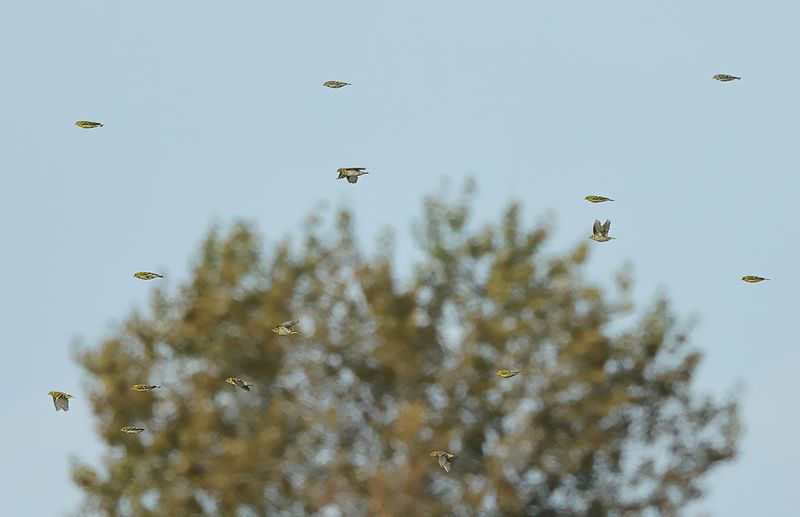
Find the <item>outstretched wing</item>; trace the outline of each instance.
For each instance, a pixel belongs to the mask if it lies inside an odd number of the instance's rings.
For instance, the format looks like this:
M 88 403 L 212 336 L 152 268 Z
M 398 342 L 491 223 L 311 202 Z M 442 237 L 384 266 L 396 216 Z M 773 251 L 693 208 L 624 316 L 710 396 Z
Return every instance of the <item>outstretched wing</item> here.
M 299 320 L 290 320 L 285 322 L 284 322 L 279 325 L 281 327 L 291 328 L 299 323 Z
M 602 234 L 602 228 L 599 219 L 594 220 L 593 229 L 593 234 L 597 236 L 598 236 Z
M 441 467 L 443 467 L 445 471 L 449 473 L 451 462 L 451 460 L 444 454 L 443 454 L 439 456 L 438 461 Z
M 611 222 L 610 220 L 606 220 L 602 227 L 602 235 L 606 237 L 608 236 L 608 233 L 610 229 Z
M 358 176 L 348 176 L 347 179 L 349 183 L 353 184 L 357 183 L 358 179 Z
M 61 396 L 63 397 L 57 397 L 56 400 L 56 405 L 58 410 L 59 408 L 65 412 L 69 410 L 69 404 L 68 400 L 70 400 L 65 396 Z

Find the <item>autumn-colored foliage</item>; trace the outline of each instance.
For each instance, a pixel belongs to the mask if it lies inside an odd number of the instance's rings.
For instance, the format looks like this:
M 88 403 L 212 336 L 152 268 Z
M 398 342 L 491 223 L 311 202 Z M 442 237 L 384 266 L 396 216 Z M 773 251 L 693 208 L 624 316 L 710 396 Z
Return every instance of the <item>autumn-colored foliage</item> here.
M 700 358 L 665 300 L 657 299 L 650 308 L 634 311 L 629 300 L 630 276 L 620 272 L 614 289 L 602 288 L 582 278 L 589 247 L 583 243 L 560 255 L 547 255 L 542 249 L 549 231 L 522 224 L 520 207 L 512 204 L 498 222 L 484 226 L 470 221 L 471 196 L 451 203 L 428 199 L 416 233 L 421 258 L 413 268 L 396 264 L 392 245 L 382 245 L 376 255 L 367 258 L 353 236 L 353 213 L 339 212 L 330 226 L 312 217 L 301 238 L 266 248 L 255 229 L 241 222 L 228 231 L 212 230 L 203 244 L 187 283 L 173 290 L 156 285 L 148 310 L 131 314 L 117 332 L 95 347 L 86 347 L 76 354 L 87 375 L 98 431 L 108 448 L 99 470 L 76 462 L 72 476 L 85 492 L 85 513 L 147 516 L 377 515 L 394 516 L 485 515 L 575 516 L 676 515 L 701 493 L 701 482 L 710 468 L 733 457 L 739 433 L 735 403 L 695 394 L 691 384 Z M 428 453 L 444 449 L 457 455 L 448 475 Z M 299 318 L 298 335 L 280 336 L 270 331 L 277 323 Z M 158 383 L 163 389 L 145 393 L 130 390 L 132 383 Z M 224 381 L 233 375 L 255 385 L 249 393 Z M 148 430 L 136 436 L 119 432 L 123 425 L 140 425 Z M 506 380 L 494 374 L 501 367 L 523 372 Z

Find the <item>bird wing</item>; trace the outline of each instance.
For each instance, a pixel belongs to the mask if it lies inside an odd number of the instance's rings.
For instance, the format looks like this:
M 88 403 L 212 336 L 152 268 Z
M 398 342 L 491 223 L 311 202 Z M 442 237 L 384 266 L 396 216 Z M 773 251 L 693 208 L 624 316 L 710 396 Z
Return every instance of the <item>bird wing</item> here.
M 594 221 L 593 228 L 593 234 L 596 235 L 602 235 L 601 224 L 598 218 Z
M 610 229 L 611 222 L 610 220 L 606 220 L 602 227 L 602 235 L 607 237 Z
M 59 408 L 65 412 L 69 410 L 69 404 L 68 400 L 70 400 L 65 396 L 61 397 L 57 397 L 56 402 L 57 408 Z
M 358 179 L 358 176 L 348 176 L 347 179 L 349 183 L 353 184 L 357 183 Z
M 54 405 L 57 412 L 58 411 L 60 410 L 60 407 L 57 401 L 58 400 L 57 396 L 52 396 Z
M 441 467 L 445 469 L 446 472 L 449 472 L 450 468 L 450 464 L 451 462 L 449 458 L 444 454 L 442 454 L 441 456 L 440 454 L 438 461 Z
M 350 170 L 358 172 L 365 171 L 366 168 L 364 167 L 352 167 L 354 168 L 350 168 Z
M 281 327 L 292 327 L 298 324 L 299 322 L 299 320 L 291 320 L 284 322 L 279 325 Z

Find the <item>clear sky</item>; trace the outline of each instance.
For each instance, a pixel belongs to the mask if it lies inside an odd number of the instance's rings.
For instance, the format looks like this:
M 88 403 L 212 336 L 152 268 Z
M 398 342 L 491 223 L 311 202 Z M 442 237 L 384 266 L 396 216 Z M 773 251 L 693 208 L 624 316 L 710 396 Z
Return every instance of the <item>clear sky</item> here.
M 76 509 L 81 493 L 69 480 L 69 455 L 96 462 L 101 452 L 80 371 L 72 362 L 70 343 L 78 338 L 94 344 L 133 308 L 144 303 L 153 285 L 130 278 L 138 269 L 163 272 L 172 286 L 186 279 L 193 255 L 209 225 L 245 218 L 258 224 L 268 244 L 297 229 L 308 212 L 322 204 L 352 207 L 360 218 L 359 237 L 366 245 L 387 224 L 407 235 L 410 221 L 420 213 L 420 198 L 472 174 L 479 178 L 478 220 L 493 218 L 512 198 L 524 202 L 531 223 L 552 212 L 555 228 L 552 249 L 558 251 L 587 240 L 594 217 L 610 218 L 616 241 L 596 245 L 589 278 L 601 281 L 626 262 L 634 266 L 637 299 L 646 302 L 667 291 L 679 315 L 701 318 L 691 342 L 706 352 L 699 387 L 721 394 L 742 381 L 745 432 L 740 459 L 709 478 L 709 497 L 695 509 L 720 517 L 796 516 L 800 455 L 796 395 L 800 390 L 800 355 L 795 324 L 800 277 L 793 215 L 800 186 L 797 171 L 799 3 L 767 0 L 495 1 L 189 1 L 27 0 L 0 4 L 1 99 L 0 198 L 3 285 L 0 291 L 0 377 L 4 406 L 0 437 L 0 498 L 5 516 L 59 516 Z M 354 186 L 334 179 L 340 166 L 366 166 L 372 173 Z M 56 413 L 46 392 L 59 389 L 76 395 L 69 414 Z M 88 132 L 72 126 L 77 119 L 100 120 L 106 127 Z M 591 205 L 582 199 L 587 193 L 613 196 L 615 204 Z M 328 78 L 354 83 L 340 91 L 320 87 Z M 748 273 L 774 280 L 749 286 L 738 279 Z M 710 78 L 717 73 L 741 75 L 742 81 L 719 83 Z M 399 239 L 400 258 L 411 256 L 408 238 Z

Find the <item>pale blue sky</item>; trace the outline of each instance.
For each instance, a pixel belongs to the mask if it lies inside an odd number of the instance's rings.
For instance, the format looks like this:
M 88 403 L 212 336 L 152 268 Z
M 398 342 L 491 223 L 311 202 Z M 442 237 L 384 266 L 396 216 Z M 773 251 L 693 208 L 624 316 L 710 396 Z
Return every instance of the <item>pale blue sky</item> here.
M 6 516 L 57 516 L 75 510 L 81 495 L 69 480 L 68 455 L 95 461 L 101 452 L 80 371 L 71 361 L 69 343 L 78 336 L 94 343 L 146 297 L 153 285 L 130 278 L 137 269 L 165 272 L 169 286 L 186 279 L 191 258 L 209 224 L 243 218 L 257 222 L 269 243 L 298 228 L 305 215 L 322 202 L 352 207 L 360 218 L 359 237 L 367 244 L 387 224 L 407 232 L 409 221 L 419 213 L 421 196 L 471 174 L 479 176 L 478 219 L 491 219 L 511 198 L 523 201 L 531 223 L 552 210 L 556 221 L 552 250 L 563 250 L 588 237 L 594 217 L 611 218 L 616 241 L 597 245 L 589 276 L 599 281 L 627 261 L 634 265 L 637 299 L 647 301 L 664 289 L 681 315 L 702 318 L 692 341 L 706 353 L 699 386 L 721 393 L 743 380 L 745 434 L 740 460 L 710 477 L 710 495 L 697 509 L 720 517 L 795 516 L 800 453 L 795 395 L 800 389 L 800 353 L 795 332 L 798 242 L 791 226 L 799 183 L 796 171 L 797 96 L 800 4 L 789 1 L 435 1 L 188 1 L 28 0 L 0 4 L 0 46 L 3 56 L 0 213 L 3 239 L 0 341 L 5 351 L 0 371 L 5 410 L 1 427 L 0 495 Z M 367 166 L 373 173 L 354 186 L 334 180 L 338 166 Z M 68 414 L 55 412 L 47 393 L 55 388 L 77 395 Z M 612 196 L 615 204 L 590 205 L 582 199 L 589 192 Z M 77 119 L 102 120 L 104 128 L 88 132 L 72 126 Z M 743 274 L 760 274 L 774 280 L 752 286 L 738 281 Z M 741 75 L 744 80 L 725 84 L 710 79 L 715 72 Z M 354 83 L 338 92 L 320 87 L 328 78 Z M 410 257 L 408 238 L 399 239 L 400 257 Z

